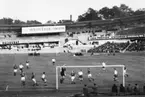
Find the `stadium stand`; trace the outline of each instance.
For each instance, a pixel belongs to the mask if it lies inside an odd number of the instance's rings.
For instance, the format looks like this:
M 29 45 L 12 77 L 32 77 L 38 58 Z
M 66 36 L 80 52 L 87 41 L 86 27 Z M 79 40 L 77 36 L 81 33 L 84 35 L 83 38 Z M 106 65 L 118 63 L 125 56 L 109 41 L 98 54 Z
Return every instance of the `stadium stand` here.
M 134 27 L 136 28 L 128 29 L 121 31 L 117 32 L 116 35 L 129 35 L 127 36 L 132 35 L 144 35 L 145 33 L 145 27 Z
M 11 38 L 16 38 L 17 37 L 17 33 L 13 32 L 9 32 L 5 31 L 6 32 L 1 32 L 0 35 L 0 39 Z

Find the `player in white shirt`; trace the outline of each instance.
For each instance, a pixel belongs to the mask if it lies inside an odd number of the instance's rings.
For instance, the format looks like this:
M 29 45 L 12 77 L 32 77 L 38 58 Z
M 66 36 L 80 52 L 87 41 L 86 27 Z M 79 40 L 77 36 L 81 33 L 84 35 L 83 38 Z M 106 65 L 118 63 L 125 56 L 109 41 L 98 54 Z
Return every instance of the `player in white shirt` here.
M 22 63 L 20 63 L 19 67 L 21 74 L 23 71 L 23 69 L 24 67 Z
M 52 60 L 52 64 L 55 65 L 56 60 L 53 58 Z
M 78 73 L 79 79 L 81 81 L 83 81 L 83 71 L 81 69 Z
M 118 70 L 117 72 L 116 68 L 114 68 L 114 81 L 117 81 L 118 77 L 117 79 L 118 75 Z
M 124 76 L 128 77 L 127 69 L 128 68 L 124 67 Z
M 26 66 L 28 70 L 29 68 L 29 61 L 26 61 Z
M 104 61 L 102 64 L 102 69 L 105 70 L 106 70 L 106 63 Z
M 42 80 L 45 84 L 47 82 L 45 73 L 44 71 L 41 77 Z

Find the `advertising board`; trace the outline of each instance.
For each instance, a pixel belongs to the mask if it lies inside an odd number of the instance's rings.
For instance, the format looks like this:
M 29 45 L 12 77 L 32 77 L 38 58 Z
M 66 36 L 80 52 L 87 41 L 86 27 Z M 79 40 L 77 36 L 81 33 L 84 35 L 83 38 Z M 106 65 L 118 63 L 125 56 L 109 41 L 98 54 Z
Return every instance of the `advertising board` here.
M 66 28 L 65 26 L 41 26 L 37 27 L 22 27 L 22 34 L 34 34 L 47 33 L 52 33 L 61 32 L 65 32 Z

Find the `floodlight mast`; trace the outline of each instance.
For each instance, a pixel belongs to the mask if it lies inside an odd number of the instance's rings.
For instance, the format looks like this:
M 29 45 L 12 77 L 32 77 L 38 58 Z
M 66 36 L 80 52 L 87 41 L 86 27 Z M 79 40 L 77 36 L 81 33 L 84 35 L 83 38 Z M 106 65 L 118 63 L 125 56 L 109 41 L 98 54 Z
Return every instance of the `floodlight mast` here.
M 123 77 L 123 85 L 125 88 L 125 82 L 124 69 L 125 66 L 123 65 L 106 65 L 105 67 L 111 68 L 114 67 L 121 67 L 123 71 L 123 75 L 122 73 Z M 84 68 L 97 67 L 102 67 L 102 65 L 95 65 L 87 66 L 83 66 L 79 65 L 81 66 L 65 66 L 65 68 Z M 56 66 L 56 90 L 58 90 L 58 69 L 59 69 L 64 66 Z

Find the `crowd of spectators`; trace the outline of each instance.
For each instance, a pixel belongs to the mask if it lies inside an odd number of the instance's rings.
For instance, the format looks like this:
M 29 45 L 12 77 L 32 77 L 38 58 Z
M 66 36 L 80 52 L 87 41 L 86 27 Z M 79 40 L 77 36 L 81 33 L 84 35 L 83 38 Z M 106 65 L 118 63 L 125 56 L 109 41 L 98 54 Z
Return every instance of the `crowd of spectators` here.
M 98 47 L 93 48 L 89 50 L 88 51 L 88 52 L 101 53 L 107 53 L 110 52 L 108 53 L 115 52 L 119 52 L 125 49 L 129 44 L 129 42 L 125 43 L 117 43 L 111 42 L 113 43 L 108 42 Z
M 144 95 L 145 93 L 145 85 L 144 83 L 143 87 L 139 87 L 139 85 L 137 84 L 135 84 L 131 86 L 131 84 L 128 84 L 128 85 L 124 87 L 123 84 L 120 84 L 119 86 L 115 84 L 113 84 L 111 90 L 110 88 L 110 93 L 104 94 L 103 94 L 100 92 L 99 91 L 99 87 L 94 83 L 93 87 L 92 85 L 91 87 L 85 84 L 83 88 L 81 93 L 78 93 L 71 96 L 72 97 L 95 97 L 99 95 L 104 95 L 113 96 L 120 96 L 135 95 Z
M 143 87 L 139 87 L 139 86 L 140 85 L 136 84 L 133 86 L 130 85 L 132 84 L 128 84 L 125 88 L 121 83 L 120 86 L 117 86 L 115 83 L 112 87 L 112 93 L 111 91 L 112 95 L 136 95 L 145 94 L 145 84 Z
M 145 51 L 145 41 L 144 40 L 140 40 L 140 41 L 133 42 L 129 43 L 131 42 L 121 43 L 117 43 L 111 42 L 113 43 L 108 42 L 98 47 L 95 47 L 89 50 L 88 49 L 88 53 L 93 53 L 91 52 L 96 53 L 115 53 L 120 52 L 125 50 L 126 51 Z
M 130 47 L 125 50 L 129 51 L 144 51 L 145 49 L 145 41 L 135 41 L 137 42 L 134 42 L 129 46 Z
M 26 50 L 27 49 L 29 51 L 35 51 L 42 50 L 44 48 L 53 48 L 58 46 L 59 45 L 55 43 L 51 43 L 49 44 L 48 42 L 47 46 L 43 44 L 6 44 L 0 45 L 0 50 L 7 50 L 5 49 L 10 50 L 18 50 L 16 51 Z

